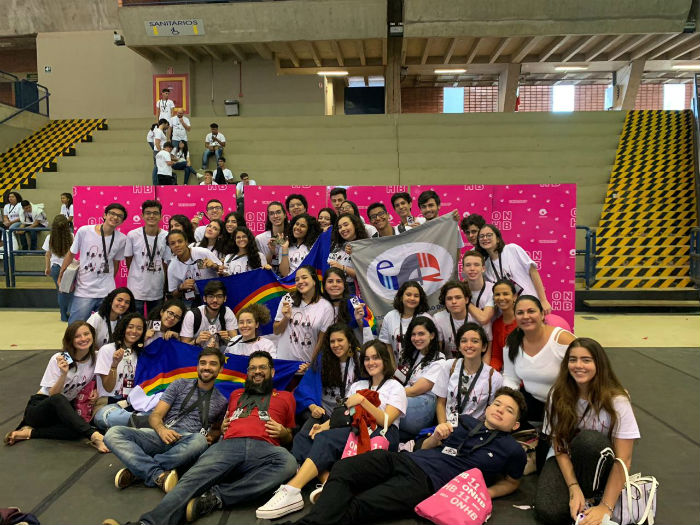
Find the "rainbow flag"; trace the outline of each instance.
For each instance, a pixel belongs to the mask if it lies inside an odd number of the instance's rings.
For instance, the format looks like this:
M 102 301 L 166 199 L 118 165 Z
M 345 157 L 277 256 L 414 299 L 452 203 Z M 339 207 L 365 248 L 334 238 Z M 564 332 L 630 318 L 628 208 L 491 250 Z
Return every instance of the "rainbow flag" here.
M 129 402 L 137 411 L 148 411 L 154 408 L 162 392 L 173 382 L 178 379 L 193 379 L 197 377 L 197 358 L 201 347 L 187 344 L 172 340 L 157 339 L 143 349 L 139 356 L 135 376 L 135 387 L 129 395 Z M 228 399 L 233 390 L 243 387 L 247 375 L 248 357 L 227 354 L 225 364 L 216 381 L 216 388 Z M 296 361 L 275 360 L 275 374 L 273 382 L 276 389 L 285 390 L 301 363 Z
M 270 310 L 272 319 L 269 323 L 260 327 L 260 334 L 271 334 L 273 330 L 274 318 L 282 297 L 286 294 L 295 290 L 295 271 L 286 277 L 279 277 L 271 270 L 258 269 L 240 274 L 217 279 L 224 283 L 227 291 L 227 305 L 236 313 L 246 306 L 252 303 L 264 304 Z M 328 267 L 327 261 L 330 250 L 330 230 L 321 234 L 300 266 L 310 265 L 316 268 L 319 282 Z M 205 285 L 210 280 L 198 280 L 197 285 L 202 296 Z

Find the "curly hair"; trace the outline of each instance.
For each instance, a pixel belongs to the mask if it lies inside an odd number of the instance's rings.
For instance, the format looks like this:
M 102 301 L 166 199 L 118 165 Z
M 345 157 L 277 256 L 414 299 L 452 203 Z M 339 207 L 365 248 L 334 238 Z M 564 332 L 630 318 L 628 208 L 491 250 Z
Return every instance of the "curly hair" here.
M 64 257 L 69 251 L 73 241 L 73 235 L 70 223 L 64 215 L 60 214 L 55 216 L 52 222 L 49 243 L 50 250 L 55 256 Z
M 177 231 L 170 228 L 173 221 L 182 227 L 179 230 L 183 232 L 186 240 L 188 244 L 195 242 L 194 231 L 191 221 L 184 215 L 178 214 L 172 216 L 169 221 L 169 231 Z
M 419 303 L 415 310 L 414 315 L 416 315 L 427 312 L 429 308 L 427 296 L 421 285 L 417 281 L 409 280 L 402 284 L 398 290 L 394 298 L 393 305 L 394 309 L 403 315 L 404 313 L 403 296 L 406 290 L 411 287 L 416 288 L 419 292 Z
M 103 300 L 98 309 L 98 314 L 107 322 L 109 322 L 109 317 L 112 310 L 112 304 L 116 297 L 118 295 L 122 293 L 128 294 L 130 298 L 130 303 L 128 308 L 124 315 L 128 313 L 135 312 L 135 299 L 133 294 L 129 288 L 125 287 L 120 287 L 111 291 Z
M 258 247 L 253 234 L 246 226 L 238 226 L 236 230 L 234 230 L 233 239 L 235 244 L 235 236 L 239 233 L 243 233 L 246 237 L 247 240 L 246 253 L 248 261 L 248 266 L 252 269 L 262 268 L 262 264 Z M 237 245 L 229 254 L 237 255 L 239 252 Z
M 402 350 L 399 359 L 399 363 L 404 364 L 410 363 L 414 356 L 418 350 L 411 340 L 412 333 L 415 327 L 424 327 L 428 332 L 434 336 L 428 346 L 427 352 L 424 356 L 419 365 L 421 369 L 436 359 L 440 353 L 440 347 L 439 334 L 436 326 L 431 318 L 423 316 L 418 316 L 411 321 L 407 329 L 401 346 Z
M 291 244 L 302 244 L 307 246 L 310 249 L 322 232 L 319 224 L 316 218 L 306 213 L 302 213 L 292 218 L 289 224 L 287 235 Z M 307 232 L 303 240 L 299 243 L 293 235 L 294 226 L 300 219 L 304 219 L 307 224 Z
M 116 350 L 126 343 L 125 342 L 126 330 L 129 324 L 133 319 L 137 319 L 141 320 L 143 329 L 140 338 L 132 345 L 131 349 L 137 356 L 143 347 L 146 331 L 146 321 L 141 313 L 134 312 L 125 314 L 118 322 L 113 333 L 113 340 Z
M 441 287 L 439 295 L 439 304 L 445 306 L 446 295 L 450 290 L 455 289 L 459 289 L 462 291 L 465 298 L 468 302 L 471 295 L 468 291 L 467 286 L 463 282 L 457 281 L 448 281 Z
M 188 310 L 184 303 L 181 300 L 174 298 L 167 300 L 158 307 L 149 311 L 148 316 L 148 321 L 157 320 L 161 320 L 162 313 L 168 310 L 171 306 L 175 306 L 181 310 L 181 317 L 177 322 L 170 330 L 179 334 L 181 330 L 184 316 Z
M 252 315 L 256 323 L 257 323 L 261 326 L 266 324 L 270 322 L 271 318 L 271 313 L 267 307 L 259 303 L 252 303 L 241 309 L 238 313 L 238 319 L 243 313 L 248 313 Z
M 224 222 L 220 219 L 215 219 L 208 224 L 216 223 L 220 228 L 219 233 L 214 243 L 213 250 L 221 253 L 223 246 L 225 240 L 222 233 L 225 233 L 225 226 Z M 209 241 L 204 235 L 202 240 L 197 246 L 208 249 Z
M 331 236 L 331 244 L 332 242 L 331 252 L 336 251 L 342 248 L 346 242 L 340 235 L 338 225 L 340 220 L 347 217 L 351 222 L 355 230 L 355 240 L 364 239 L 368 238 L 368 236 L 364 224 L 359 216 L 351 213 L 343 213 L 339 215 L 338 219 L 333 228 Z
M 348 350 L 349 354 L 348 359 L 351 359 L 354 363 L 356 371 L 360 372 L 359 361 L 359 352 L 360 346 L 355 335 L 353 330 L 347 325 L 342 323 L 333 323 L 326 331 L 321 344 L 320 349 L 321 383 L 324 388 L 342 387 L 343 383 L 343 379 L 340 367 L 340 359 L 333 352 L 330 347 L 330 343 L 331 335 L 339 332 L 343 333 L 348 342 L 349 346 Z M 314 367 L 318 366 L 318 360 L 315 355 L 312 359 Z

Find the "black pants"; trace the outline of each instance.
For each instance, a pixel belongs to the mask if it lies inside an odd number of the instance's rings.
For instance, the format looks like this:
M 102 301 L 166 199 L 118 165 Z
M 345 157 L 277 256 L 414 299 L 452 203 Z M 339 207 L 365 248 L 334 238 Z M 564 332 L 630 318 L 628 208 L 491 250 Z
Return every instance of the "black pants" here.
M 157 174 L 158 185 L 176 185 L 176 181 L 175 177 L 167 175 Z
M 599 462 L 601 455 L 601 451 L 607 447 L 613 447 L 608 436 L 596 431 L 582 430 L 572 441 L 569 447 L 569 451 L 577 481 L 586 499 L 593 498 L 597 501 L 602 497 L 608 477 L 614 461 L 614 457 L 608 456 Z M 569 490 L 555 457 L 551 457 L 546 462 L 538 480 L 535 502 L 535 517 L 542 523 L 546 525 L 558 525 L 572 522 L 569 509 Z M 593 483 L 600 462 L 600 469 L 598 488 L 594 490 Z
M 435 493 L 430 479 L 416 464 L 409 459 L 409 454 L 378 450 L 374 450 L 360 455 L 340 460 L 333 467 L 320 497 L 307 515 L 296 524 L 315 525 L 328 525 L 361 524 L 382 519 L 393 519 L 414 516 L 414 506 Z
M 95 429 L 80 417 L 66 397 L 61 394 L 49 396 L 41 394 L 36 394 L 31 397 L 25 410 L 23 422 L 20 426 L 24 424 L 33 427 L 31 438 L 48 439 L 73 440 L 83 437 L 90 438 Z

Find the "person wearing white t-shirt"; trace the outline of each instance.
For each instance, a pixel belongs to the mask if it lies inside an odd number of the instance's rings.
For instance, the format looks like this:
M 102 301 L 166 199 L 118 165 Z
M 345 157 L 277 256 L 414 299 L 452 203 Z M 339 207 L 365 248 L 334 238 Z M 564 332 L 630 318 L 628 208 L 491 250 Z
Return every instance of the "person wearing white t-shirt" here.
M 433 319 L 438 329 L 442 349 L 447 358 L 456 357 L 459 355 L 457 345 L 457 332 L 462 325 L 467 322 L 468 314 L 469 293 L 464 283 L 457 281 L 449 281 L 441 287 L 439 298 L 439 303 L 446 309 L 434 314 Z
M 267 262 L 263 253 L 257 250 L 258 246 L 252 233 L 246 226 L 237 226 L 233 233 L 235 249 L 224 258 L 225 269 L 222 275 L 234 275 L 258 269 L 263 269 L 272 270 L 271 266 Z
M 258 248 L 265 256 L 268 262 L 272 267 L 273 271 L 279 274 L 280 254 L 280 246 L 283 242 L 288 228 L 288 219 L 282 203 L 277 201 L 271 201 L 267 207 L 267 215 L 264 232 L 256 236 L 256 241 Z
M 340 208 L 340 214 L 349 214 L 355 215 L 359 219 L 360 223 L 365 230 L 368 238 L 374 237 L 377 233 L 377 229 L 373 226 L 365 223 L 364 219 L 360 213 L 359 208 L 353 201 L 346 200 L 341 203 Z
M 205 146 L 202 159 L 202 168 L 203 170 L 207 169 L 207 165 L 210 157 L 214 154 L 217 160 L 222 156 L 226 143 L 226 139 L 224 135 L 218 131 L 218 123 L 210 123 L 210 133 L 205 136 Z
M 387 313 L 383 319 L 378 339 L 391 346 L 394 354 L 394 363 L 398 362 L 407 328 L 414 317 L 419 316 L 433 317 L 428 312 L 428 306 L 427 297 L 423 289 L 417 281 L 406 281 L 399 289 L 396 294 L 393 303 L 394 309 Z
M 170 90 L 168 88 L 164 88 L 161 92 L 161 97 L 156 104 L 156 111 L 158 115 L 159 120 L 164 119 L 169 121 L 172 117 L 172 112 L 175 107 L 175 105 L 173 101 L 169 99 Z
M 231 170 L 226 167 L 226 158 L 222 156 L 217 158 L 217 167 L 214 174 L 214 182 L 219 185 L 230 184 L 234 184 L 234 176 Z
M 171 253 L 166 244 L 167 232 L 159 227 L 162 214 L 162 206 L 160 202 L 155 200 L 147 200 L 141 204 L 143 222 L 144 226 L 134 229 L 127 234 L 127 243 L 125 249 L 125 257 L 128 270 L 127 285 L 134 295 L 136 311 L 144 315 L 144 305 L 147 313 L 161 302 L 164 294 L 165 277 Z
M 103 218 L 104 222 L 98 225 L 85 225 L 78 229 L 70 250 L 65 257 L 58 278 L 59 286 L 66 269 L 74 259 L 76 255 L 80 254 L 80 264 L 75 281 L 75 289 L 69 317 L 69 323 L 79 320 L 86 320 L 92 311 L 98 307 L 105 296 L 115 289 L 115 277 L 119 267 L 119 263 L 124 257 L 124 251 L 126 244 L 126 236 L 115 229 L 127 218 L 127 212 L 123 205 L 115 202 L 106 207 Z
M 204 180 L 199 184 L 202 185 L 213 185 L 215 184 L 213 178 L 214 178 L 213 173 L 211 170 L 206 170 L 204 173 Z
M 584 513 L 589 523 L 601 523 L 605 515 L 612 515 L 626 481 L 623 465 L 630 471 L 635 440 L 641 437 L 628 393 L 616 377 L 605 351 L 597 341 L 589 338 L 577 338 L 570 344 L 565 353 L 555 382 L 547 397 L 546 419 L 544 429 L 552 438 L 553 448 L 538 478 L 535 502 L 538 521 L 546 525 L 565 523 Z M 594 494 L 598 497 L 590 504 L 590 499 Z
M 469 321 L 475 322 L 484 327 L 489 341 L 489 345 L 487 351 L 487 355 L 490 359 L 491 350 L 492 332 L 492 323 L 495 313 L 495 307 L 493 303 L 493 283 L 487 282 L 484 277 L 485 268 L 483 255 L 477 251 L 468 251 L 463 254 L 462 260 L 463 266 L 462 275 L 470 293 L 470 300 L 468 305 L 469 317 Z
M 438 218 L 440 214 L 441 203 L 439 195 L 434 190 L 426 190 L 421 193 L 418 198 L 418 202 L 419 208 L 426 222 Z M 464 246 L 463 239 L 458 224 L 457 227 L 457 243 L 456 252 L 458 258 L 460 251 Z M 460 219 L 459 213 L 456 209 L 452 211 L 452 217 L 456 223 L 459 223 Z
M 89 439 L 91 444 L 103 454 L 110 451 L 103 443 L 103 436 L 79 415 L 71 403 L 94 378 L 96 348 L 93 328 L 83 320 L 69 325 L 64 334 L 64 345 L 63 350 L 52 355 L 41 380 L 39 391 L 31 397 L 17 430 L 6 434 L 4 440 L 6 445 L 13 445 L 19 441 L 31 439 L 55 439 L 76 440 L 82 437 Z M 94 389 L 89 399 L 97 399 L 97 393 Z
M 61 194 L 60 198 L 61 202 L 61 209 L 60 214 L 65 216 L 68 220 L 68 221 L 72 223 L 74 214 L 73 207 L 73 198 L 71 193 L 65 192 Z
M 466 414 L 483 421 L 486 407 L 492 403 L 495 397 L 495 392 L 504 385 L 502 375 L 482 361 L 488 342 L 484 329 L 476 323 L 468 322 L 461 326 L 457 332 L 458 350 L 460 357 L 444 360 L 441 373 L 433 389 L 437 397 L 436 410 L 437 424 L 449 422 L 455 428 L 458 424 L 459 415 Z
M 146 139 L 149 146 L 149 150 L 152 151 L 154 150 L 154 129 L 158 126 L 158 122 L 154 122 L 151 126 L 148 132 L 147 133 Z
M 281 244 L 281 254 L 279 270 L 280 275 L 287 276 L 295 271 L 303 262 L 321 233 L 320 226 L 315 218 L 305 213 L 292 217 L 290 224 L 290 229 L 291 235 Z
M 42 248 L 45 252 L 45 275 L 52 277 L 58 289 L 58 276 L 65 256 L 70 249 L 73 241 L 73 235 L 71 225 L 66 217 L 62 215 L 57 215 L 54 219 L 51 228 L 51 232 L 45 239 Z M 72 300 L 72 293 L 64 293 L 59 290 L 58 292 L 58 302 L 61 321 L 66 322 L 68 321 L 71 302 Z
M 502 278 L 507 278 L 515 283 L 518 294 L 536 296 L 542 305 L 545 315 L 551 314 L 551 304 L 547 301 L 545 288 L 535 262 L 529 256 L 521 246 L 512 243 L 506 244 L 499 229 L 491 224 L 487 224 L 481 228 L 478 237 L 478 250 L 484 255 L 486 268 L 485 279 L 493 283 Z
M 389 450 L 397 451 L 399 440 L 398 421 L 407 411 L 407 400 L 404 388 L 399 382 L 392 378 L 394 370 L 390 349 L 382 341 L 374 340 L 363 345 L 360 355 L 360 366 L 362 375 L 369 378 L 355 382 L 351 385 L 344 403 L 347 408 L 360 407 L 371 415 L 378 425 L 370 435 L 374 437 L 383 434 L 389 443 Z M 330 419 L 322 424 L 313 426 L 309 437 L 313 439 L 308 455 L 293 478 L 281 487 L 267 503 L 256 510 L 256 518 L 274 519 L 304 507 L 304 502 L 300 491 L 309 482 L 318 476 L 322 481 L 326 479 L 331 468 L 341 457 L 351 431 L 351 427 L 330 428 Z M 359 392 L 369 390 L 377 392 L 380 406 L 376 406 Z M 324 488 L 319 487 L 311 496 L 313 502 Z M 298 433 L 293 440 L 306 438 L 302 434 Z
M 222 218 L 224 214 L 224 208 L 222 202 L 216 199 L 210 199 L 206 205 L 206 216 L 210 222 Z M 196 227 L 194 234 L 195 239 L 198 243 L 203 240 L 206 227 L 206 225 L 199 225 L 201 217 L 197 216 L 191 221 Z
M 249 185 L 256 185 L 256 181 L 251 179 L 248 173 L 243 172 L 240 175 L 241 180 L 236 184 L 236 189 L 237 209 L 243 209 L 244 197 L 245 187 Z
M 176 185 L 177 183 L 172 166 L 178 161 L 172 155 L 172 143 L 166 141 L 163 146 L 163 149 L 156 154 L 157 185 Z
M 415 217 L 412 215 L 411 208 L 412 199 L 409 193 L 405 192 L 399 192 L 392 195 L 391 200 L 392 206 L 396 212 L 400 220 L 399 224 L 396 227 L 396 233 L 403 233 L 409 229 L 416 227 L 426 222 L 424 217 Z
M 168 287 L 175 297 L 183 300 L 188 308 L 199 293 L 195 281 L 199 279 L 211 279 L 217 277 L 219 268 L 223 267 L 223 263 L 208 249 L 199 247 L 189 247 L 185 233 L 179 230 L 171 230 L 168 234 L 166 239 L 173 256 L 168 266 Z
M 133 293 L 126 287 L 119 287 L 109 293 L 104 299 L 100 305 L 99 309 L 90 316 L 87 321 L 95 330 L 95 340 L 98 348 L 108 343 L 113 342 L 113 336 L 119 319 L 127 313 L 135 312 Z
M 129 394 L 135 385 L 134 379 L 139 355 L 144 346 L 145 327 L 146 322 L 142 314 L 132 312 L 121 318 L 116 327 L 114 334 L 114 341 L 102 346 L 97 355 L 95 370 L 100 407 L 96 412 L 93 419 L 98 428 L 104 431 L 113 426 L 127 426 L 132 413 L 123 407 Z
M 168 140 L 167 135 L 169 125 L 169 121 L 166 119 L 160 119 L 157 126 L 153 131 L 153 152 L 154 164 L 152 174 L 152 183 L 154 186 L 158 184 L 158 168 L 156 162 L 156 156 L 161 151 Z
M 231 340 L 224 353 L 246 356 L 250 356 L 254 351 L 268 351 L 273 358 L 277 358 L 277 349 L 274 343 L 270 340 L 259 335 L 260 326 L 268 324 L 271 319 L 270 311 L 266 306 L 256 303 L 251 303 L 239 311 L 237 318 L 239 335 Z
M 199 326 L 196 326 L 195 311 L 188 311 L 184 317 L 180 336 L 183 343 L 198 345 L 202 347 L 219 347 L 223 352 L 230 341 L 237 335 L 238 323 L 232 310 L 225 305 L 227 299 L 225 285 L 220 281 L 209 281 L 204 288 L 203 299 L 205 304 L 198 307 Z
M 179 142 L 183 141 L 187 142 L 188 140 L 187 132 L 191 130 L 190 120 L 184 116 L 184 110 L 181 108 L 176 108 L 176 115 L 169 119 L 170 140 L 173 144 L 173 146 L 177 151 Z
M 305 371 L 313 356 L 317 354 L 319 348 L 326 330 L 333 322 L 334 313 L 332 305 L 321 296 L 321 286 L 316 275 L 316 269 L 310 266 L 303 266 L 297 270 L 295 277 L 296 291 L 286 295 L 280 302 L 275 318 L 275 322 L 273 328 L 274 334 L 279 336 L 278 347 L 278 358 L 283 359 L 303 361 L 300 371 Z
M 436 397 L 432 390 L 441 375 L 444 358 L 440 348 L 438 331 L 432 319 L 420 316 L 413 319 L 408 327 L 394 377 L 405 387 L 408 403 L 405 417 L 401 419 L 399 427 L 403 441 L 414 439 L 422 429 L 431 425 L 435 419 Z

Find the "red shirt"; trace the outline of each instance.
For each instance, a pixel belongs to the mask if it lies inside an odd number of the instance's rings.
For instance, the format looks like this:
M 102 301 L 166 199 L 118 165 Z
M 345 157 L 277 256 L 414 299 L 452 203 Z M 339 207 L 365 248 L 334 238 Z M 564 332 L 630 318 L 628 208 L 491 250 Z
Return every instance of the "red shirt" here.
M 516 328 L 517 324 L 515 320 L 511 323 L 505 324 L 501 316 L 492 323 L 492 349 L 490 366 L 494 369 L 500 372 L 503 368 L 503 350 L 508 335 Z
M 265 428 L 265 421 L 260 420 L 258 416 L 258 408 L 255 406 L 248 417 L 231 420 L 223 439 L 240 438 L 251 438 L 266 441 L 276 446 L 280 445 L 279 441 L 270 437 Z M 273 390 L 269 408 L 269 414 L 272 419 L 288 428 L 295 428 L 295 400 L 291 392 Z M 235 411 L 241 396 L 244 392 L 244 387 L 233 391 L 231 395 L 227 412 L 229 416 Z

